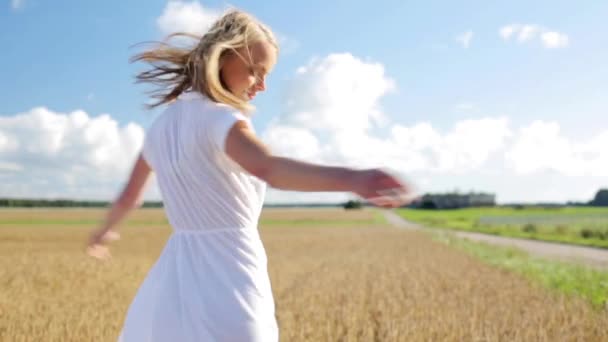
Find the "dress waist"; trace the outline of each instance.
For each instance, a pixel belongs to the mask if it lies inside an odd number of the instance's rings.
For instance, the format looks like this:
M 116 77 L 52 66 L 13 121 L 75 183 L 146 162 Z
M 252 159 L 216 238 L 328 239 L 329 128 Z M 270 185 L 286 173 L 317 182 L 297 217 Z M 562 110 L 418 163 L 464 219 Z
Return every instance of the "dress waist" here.
M 251 230 L 257 232 L 257 226 L 247 226 L 245 227 L 228 227 L 230 228 L 222 227 L 215 228 L 193 229 L 175 229 L 174 227 L 172 234 L 179 235 L 190 235 L 213 234 L 230 232 L 237 231 L 246 231 Z

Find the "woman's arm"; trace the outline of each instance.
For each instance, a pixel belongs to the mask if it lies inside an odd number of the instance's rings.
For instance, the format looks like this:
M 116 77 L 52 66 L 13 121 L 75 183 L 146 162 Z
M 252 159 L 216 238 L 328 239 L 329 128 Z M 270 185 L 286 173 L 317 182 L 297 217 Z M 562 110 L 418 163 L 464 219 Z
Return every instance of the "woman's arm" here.
M 308 191 L 336 191 L 353 192 L 377 205 L 385 207 L 395 207 L 405 204 L 411 196 L 412 189 L 393 176 L 379 169 L 358 170 L 342 167 L 324 166 L 282 157 L 274 156 L 270 151 L 255 135 L 243 121 L 237 121 L 228 132 L 225 149 L 227 154 L 242 167 L 253 175 L 265 181 L 272 187 L 285 190 Z M 386 189 L 393 189 L 394 195 L 384 195 Z
M 100 228 L 102 229 L 109 230 L 121 221 L 131 210 L 140 206 L 143 202 L 142 197 L 151 174 L 151 169 L 141 154 L 140 154 L 133 168 L 129 179 L 120 196 L 116 199 L 108 212 L 104 222 Z
M 133 167 L 129 180 L 118 198 L 114 201 L 101 224 L 91 235 L 88 242 L 88 247 L 93 250 L 96 246 L 101 245 L 108 239 L 107 233 L 126 217 L 126 215 L 143 203 L 142 198 L 144 192 L 152 171 L 150 167 L 141 154 L 140 154 Z
M 301 161 L 275 156 L 270 151 L 255 135 L 243 121 L 238 121 L 229 131 L 226 140 L 226 153 L 247 171 L 253 175 L 263 180 L 273 187 L 285 190 L 308 191 L 351 191 L 350 179 L 355 173 L 353 169 L 316 165 Z

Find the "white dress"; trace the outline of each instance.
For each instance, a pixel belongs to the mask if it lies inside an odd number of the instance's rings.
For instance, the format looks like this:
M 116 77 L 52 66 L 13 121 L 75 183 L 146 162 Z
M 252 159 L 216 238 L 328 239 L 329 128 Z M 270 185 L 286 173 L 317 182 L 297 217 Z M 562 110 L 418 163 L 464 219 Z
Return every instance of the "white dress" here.
M 229 106 L 215 103 L 197 92 L 188 92 L 181 95 L 156 119 L 147 132 L 143 148 L 143 156 L 155 172 L 163 200 L 166 214 L 173 230 L 159 258 L 149 271 L 129 307 L 117 341 L 124 342 L 264 341 L 270 342 L 279 340 L 278 325 L 275 316 L 275 306 L 268 274 L 266 253 L 258 232 L 257 225 L 266 190 L 266 184 L 243 169 L 225 153 L 225 139 L 228 131 L 237 120 L 244 120 L 254 129 L 249 118 Z

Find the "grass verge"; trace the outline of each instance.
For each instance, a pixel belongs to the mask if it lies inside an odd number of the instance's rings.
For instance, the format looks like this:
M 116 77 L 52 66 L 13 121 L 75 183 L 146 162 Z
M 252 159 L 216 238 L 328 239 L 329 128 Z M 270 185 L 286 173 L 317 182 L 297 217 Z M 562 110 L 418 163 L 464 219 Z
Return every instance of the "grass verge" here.
M 581 296 L 591 302 L 595 308 L 608 310 L 608 272 L 587 267 L 578 264 L 549 260 L 533 257 L 519 249 L 495 246 L 459 238 L 445 232 L 437 231 L 430 234 L 434 239 L 464 251 L 482 260 L 483 262 L 517 272 L 551 289 L 571 295 Z

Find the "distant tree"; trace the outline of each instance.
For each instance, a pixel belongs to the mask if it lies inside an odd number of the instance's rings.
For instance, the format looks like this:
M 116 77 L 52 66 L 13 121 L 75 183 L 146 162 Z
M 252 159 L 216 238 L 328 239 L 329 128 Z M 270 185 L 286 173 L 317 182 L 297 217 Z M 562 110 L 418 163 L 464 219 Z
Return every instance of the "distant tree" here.
M 35 207 L 95 207 L 100 208 L 107 207 L 112 203 L 105 201 L 95 201 L 77 200 L 55 199 L 24 199 L 4 198 L 0 198 L 0 207 L 26 207 L 30 208 Z M 163 207 L 162 202 L 148 202 L 143 202 L 143 207 L 148 208 L 158 208 Z
M 344 209 L 348 209 L 346 210 L 353 209 L 361 209 L 362 205 L 360 201 L 353 200 L 349 200 L 343 205 Z
M 596 206 L 608 206 L 608 189 L 600 189 L 596 194 L 594 199 L 592 200 L 590 204 Z

